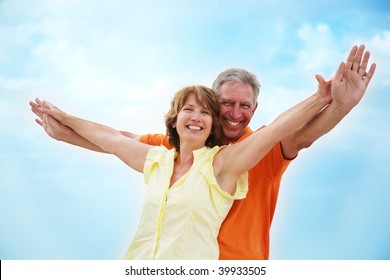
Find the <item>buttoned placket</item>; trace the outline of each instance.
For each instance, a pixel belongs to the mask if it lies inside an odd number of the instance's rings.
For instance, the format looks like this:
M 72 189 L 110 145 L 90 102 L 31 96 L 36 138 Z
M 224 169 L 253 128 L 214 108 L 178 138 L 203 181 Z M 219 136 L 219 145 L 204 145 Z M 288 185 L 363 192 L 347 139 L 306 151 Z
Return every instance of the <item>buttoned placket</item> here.
M 160 237 L 161 236 L 162 224 L 164 218 L 165 212 L 165 207 L 168 199 L 169 189 L 170 180 L 173 173 L 174 163 L 175 154 L 172 154 L 169 159 L 171 160 L 171 162 L 170 169 L 167 169 L 167 176 L 164 176 L 167 178 L 164 185 L 164 194 L 161 203 L 157 224 L 157 229 L 154 247 L 153 252 L 153 259 L 155 259 L 158 248 Z

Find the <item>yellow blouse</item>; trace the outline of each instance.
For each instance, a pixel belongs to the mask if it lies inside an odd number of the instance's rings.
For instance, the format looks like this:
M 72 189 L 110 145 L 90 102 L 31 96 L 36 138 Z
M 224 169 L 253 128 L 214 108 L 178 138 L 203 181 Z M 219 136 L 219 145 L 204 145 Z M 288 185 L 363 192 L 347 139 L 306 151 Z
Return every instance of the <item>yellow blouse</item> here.
M 144 205 L 142 211 L 139 225 L 132 242 L 125 255 L 124 259 L 218 259 L 219 253 L 217 238 L 220 227 L 235 199 L 245 198 L 248 188 L 248 177 L 246 172 L 240 176 L 237 182 L 235 195 L 230 195 L 219 187 L 213 172 L 213 158 L 221 148 L 217 146 L 211 149 L 204 147 L 194 151 L 194 163 L 190 170 L 169 188 L 170 180 L 173 172 L 174 160 L 177 155 L 174 149 L 168 150 L 163 146 L 150 148 L 144 167 L 144 176 L 147 187 Z

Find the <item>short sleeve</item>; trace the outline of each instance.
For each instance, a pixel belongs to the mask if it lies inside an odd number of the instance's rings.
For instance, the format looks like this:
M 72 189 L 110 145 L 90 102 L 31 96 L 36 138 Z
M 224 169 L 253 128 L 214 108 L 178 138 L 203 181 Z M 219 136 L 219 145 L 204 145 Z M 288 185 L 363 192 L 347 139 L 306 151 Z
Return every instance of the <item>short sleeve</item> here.
M 248 191 L 248 172 L 246 172 L 244 173 L 238 177 L 238 179 L 236 183 L 236 190 L 234 194 L 231 196 L 235 199 L 243 199 L 245 198 Z
M 168 149 L 163 146 L 155 146 L 157 147 L 152 147 L 147 154 L 146 159 L 143 170 L 145 183 L 149 184 L 150 177 L 155 167 L 166 162 L 167 153 Z
M 222 197 L 229 200 L 237 199 L 241 199 L 245 198 L 248 190 L 248 171 L 239 176 L 236 182 L 236 189 L 234 194 L 232 195 L 225 191 L 221 189 L 219 185 L 216 180 L 214 173 L 212 164 L 214 157 L 219 151 L 226 146 L 219 147 L 217 146 L 207 151 L 209 152 L 209 159 L 206 164 L 204 164 L 203 168 L 203 173 L 208 181 L 210 186 Z

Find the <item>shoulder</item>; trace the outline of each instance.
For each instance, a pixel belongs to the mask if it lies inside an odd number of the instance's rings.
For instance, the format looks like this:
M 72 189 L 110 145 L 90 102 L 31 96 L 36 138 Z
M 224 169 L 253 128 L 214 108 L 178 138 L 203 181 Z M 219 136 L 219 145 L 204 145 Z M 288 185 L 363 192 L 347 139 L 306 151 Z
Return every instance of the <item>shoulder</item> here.
M 147 162 L 148 161 L 157 162 L 162 162 L 166 160 L 167 159 L 174 158 L 175 152 L 175 150 L 173 149 L 168 149 L 164 146 L 152 146 L 154 147 L 150 148 L 146 157 Z
M 215 160 L 217 154 L 219 154 L 219 151 L 224 150 L 222 149 L 226 146 L 216 146 L 212 148 L 204 147 L 198 150 L 194 151 L 194 155 L 195 159 L 194 164 L 200 166 L 205 166 L 208 162 L 211 166 L 213 164 L 214 158 Z

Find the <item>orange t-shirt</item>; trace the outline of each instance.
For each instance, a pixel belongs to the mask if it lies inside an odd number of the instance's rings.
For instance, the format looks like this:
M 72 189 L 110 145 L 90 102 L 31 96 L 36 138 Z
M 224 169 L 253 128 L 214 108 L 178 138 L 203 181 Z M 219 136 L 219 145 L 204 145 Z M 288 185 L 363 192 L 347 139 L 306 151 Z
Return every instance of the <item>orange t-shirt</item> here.
M 276 205 L 281 179 L 284 172 L 291 161 L 283 158 L 280 144 L 276 144 L 269 152 L 256 166 L 249 171 L 249 190 L 245 199 L 235 201 L 220 229 L 218 239 L 220 254 L 219 259 L 239 260 L 260 259 L 269 259 L 269 241 L 270 229 Z M 159 134 L 151 134 L 141 136 L 140 141 L 151 145 L 163 145 L 169 148 L 171 147 L 168 136 Z M 254 132 L 249 127 L 237 142 L 242 141 Z

